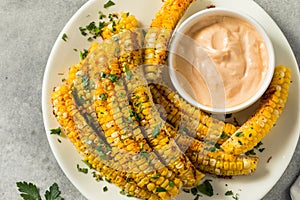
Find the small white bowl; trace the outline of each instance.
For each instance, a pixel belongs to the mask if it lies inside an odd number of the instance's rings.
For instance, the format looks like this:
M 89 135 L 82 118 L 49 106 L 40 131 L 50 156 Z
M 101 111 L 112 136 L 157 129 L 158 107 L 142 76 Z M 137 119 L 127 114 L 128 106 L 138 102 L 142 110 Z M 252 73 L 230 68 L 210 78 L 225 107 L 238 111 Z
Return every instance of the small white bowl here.
M 188 102 L 194 106 L 211 113 L 219 114 L 230 113 L 234 113 L 243 110 L 247 108 L 253 104 L 261 97 L 268 87 L 272 79 L 274 73 L 275 65 L 275 58 L 273 46 L 271 41 L 263 28 L 251 17 L 239 11 L 229 9 L 221 8 L 213 8 L 204 10 L 198 12 L 188 18 L 181 24 L 173 35 L 170 43 L 169 50 L 168 62 L 170 67 L 169 73 L 170 73 L 171 80 L 175 88 L 184 99 Z M 252 97 L 238 105 L 231 107 L 225 107 L 225 103 L 223 107 L 212 107 L 204 105 L 200 103 L 190 96 L 180 84 L 177 76 L 175 70 L 172 69 L 173 63 L 174 52 L 178 52 L 178 45 L 180 49 L 180 41 L 185 40 L 192 40 L 189 36 L 185 36 L 184 33 L 189 30 L 200 20 L 206 17 L 212 16 L 213 15 L 234 17 L 242 20 L 247 22 L 255 28 L 261 36 L 265 43 L 267 49 L 268 57 L 268 65 L 267 74 L 265 75 L 265 79 L 258 90 Z

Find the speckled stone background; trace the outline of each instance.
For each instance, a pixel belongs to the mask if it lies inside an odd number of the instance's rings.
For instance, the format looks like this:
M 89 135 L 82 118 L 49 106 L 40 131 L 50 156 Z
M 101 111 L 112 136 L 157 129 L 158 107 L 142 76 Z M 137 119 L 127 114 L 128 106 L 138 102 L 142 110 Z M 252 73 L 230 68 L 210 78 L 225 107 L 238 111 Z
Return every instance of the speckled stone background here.
M 15 183 L 22 180 L 31 181 L 37 184 L 43 192 L 54 182 L 58 183 L 65 199 L 70 200 L 76 200 L 85 199 L 66 177 L 58 165 L 49 147 L 43 126 L 41 104 L 41 93 L 43 74 L 50 51 L 59 33 L 70 18 L 87 0 L 1 0 L 0 7 L 0 87 L 0 153 L 0 199 L 7 200 L 20 199 Z M 271 16 L 275 20 L 286 36 L 296 56 L 299 64 L 300 58 L 300 0 L 256 0 Z M 279 181 L 264 198 L 264 200 L 280 199 L 284 200 L 289 199 L 289 188 L 299 174 L 300 170 L 300 147 L 299 142 L 296 151 L 287 169 Z

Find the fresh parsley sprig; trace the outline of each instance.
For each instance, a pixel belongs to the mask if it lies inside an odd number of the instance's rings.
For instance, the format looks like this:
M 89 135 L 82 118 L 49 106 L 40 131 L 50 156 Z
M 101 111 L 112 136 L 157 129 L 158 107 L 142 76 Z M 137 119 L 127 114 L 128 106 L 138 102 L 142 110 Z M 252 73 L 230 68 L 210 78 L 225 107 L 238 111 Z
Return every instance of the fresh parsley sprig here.
M 24 181 L 22 182 L 17 182 L 16 184 L 20 193 L 20 195 L 23 199 L 24 200 L 42 200 L 39 190 L 36 185 L 32 183 L 28 183 Z M 60 191 L 58 186 L 57 183 L 53 183 L 50 187 L 45 193 L 44 196 L 46 200 L 63 200 L 63 198 L 61 196 L 61 191 Z

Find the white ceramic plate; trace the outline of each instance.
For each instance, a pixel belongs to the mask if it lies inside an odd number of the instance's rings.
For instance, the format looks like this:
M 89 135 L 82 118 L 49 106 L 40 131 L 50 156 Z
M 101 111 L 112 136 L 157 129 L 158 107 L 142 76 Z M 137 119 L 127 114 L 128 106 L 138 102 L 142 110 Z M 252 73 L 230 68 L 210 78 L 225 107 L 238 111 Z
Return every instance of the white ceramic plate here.
M 212 4 L 218 7 L 223 7 L 240 10 L 248 14 L 254 18 L 264 27 L 273 43 L 276 57 L 276 65 L 284 64 L 291 67 L 292 71 L 292 81 L 290 89 L 288 101 L 283 113 L 276 125 L 263 141 L 264 152 L 259 154 L 260 159 L 257 170 L 252 176 L 235 177 L 231 180 L 225 179 L 216 179 L 208 176 L 207 178 L 212 179 L 212 183 L 215 193 L 213 197 L 208 197 L 204 196 L 200 199 L 232 199 L 232 197 L 224 195 L 226 191 L 231 190 L 235 193 L 239 193 L 239 199 L 245 200 L 248 199 L 261 199 L 275 184 L 279 179 L 288 165 L 294 152 L 298 139 L 300 130 L 299 123 L 299 117 L 300 111 L 299 104 L 300 100 L 299 75 L 298 67 L 292 51 L 285 37 L 273 20 L 261 7 L 251 0 L 197 0 L 189 9 L 184 16 L 183 19 L 200 10 Z M 103 9 L 104 0 L 90 0 L 72 17 L 60 34 L 55 44 L 49 57 L 44 76 L 42 98 L 43 117 L 48 140 L 52 150 L 59 164 L 66 175 L 81 193 L 88 199 L 105 199 L 109 200 L 122 199 L 130 199 L 127 197 L 119 194 L 119 188 L 106 182 L 96 182 L 90 173 L 84 174 L 77 171 L 76 165 L 79 164 L 84 167 L 81 158 L 71 143 L 66 139 L 61 139 L 62 143 L 57 142 L 57 137 L 49 134 L 49 129 L 59 127 L 52 113 L 52 108 L 50 99 L 53 88 L 61 84 L 61 81 L 64 76 L 59 74 L 63 72 L 66 74 L 68 67 L 78 62 L 79 60 L 78 52 L 74 52 L 74 48 L 81 50 L 88 47 L 91 44 L 82 36 L 78 30 L 79 26 L 84 26 L 90 22 L 97 19 L 99 10 L 109 13 L 116 11 L 128 11 L 137 17 L 144 27 L 150 24 L 152 18 L 161 5 L 161 0 L 114 0 L 116 5 L 107 9 Z M 182 193 L 173 199 L 195 199 L 191 194 Z M 68 41 L 64 42 L 61 38 L 64 32 L 68 34 Z M 102 187 L 108 185 L 108 192 L 103 192 Z M 272 158 L 267 164 L 267 159 Z

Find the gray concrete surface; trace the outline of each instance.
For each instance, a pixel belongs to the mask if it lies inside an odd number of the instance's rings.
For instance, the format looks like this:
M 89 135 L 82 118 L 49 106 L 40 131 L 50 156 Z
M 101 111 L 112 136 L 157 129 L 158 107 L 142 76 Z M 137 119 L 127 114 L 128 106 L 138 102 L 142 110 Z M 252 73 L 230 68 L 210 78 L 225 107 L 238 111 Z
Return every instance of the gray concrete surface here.
M 0 172 L 1 176 L 0 187 L 0 199 L 7 200 L 20 199 L 15 183 L 22 180 L 35 182 L 44 192 L 54 181 L 58 183 L 66 200 L 78 200 L 85 199 L 66 177 L 58 165 L 49 147 L 43 126 L 41 104 L 41 93 L 43 74 L 50 51 L 59 33 L 71 16 L 87 1 L 85 0 L 1 0 L 0 9 L 1 16 L 0 21 L 0 106 Z M 290 43 L 299 63 L 300 59 L 300 0 L 256 0 L 274 19 L 282 30 Z M 300 145 L 298 144 L 296 151 L 287 169 L 279 181 L 264 198 L 264 200 L 280 199 L 284 200 L 289 199 L 289 188 L 300 171 Z

